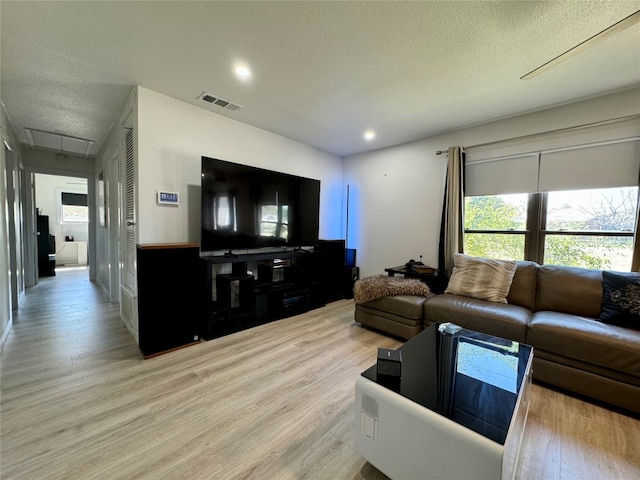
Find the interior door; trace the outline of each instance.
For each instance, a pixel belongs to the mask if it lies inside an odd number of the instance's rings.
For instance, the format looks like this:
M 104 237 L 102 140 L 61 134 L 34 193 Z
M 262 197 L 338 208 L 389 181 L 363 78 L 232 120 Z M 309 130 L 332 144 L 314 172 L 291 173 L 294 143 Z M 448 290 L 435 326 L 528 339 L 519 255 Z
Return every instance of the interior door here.
M 125 287 L 129 288 L 132 292 L 136 292 L 136 243 L 137 233 L 136 222 L 135 161 L 134 138 L 134 132 L 133 128 L 125 127 L 124 144 L 124 171 L 123 206 L 123 227 L 124 235 L 122 245 L 122 282 Z
M 120 214 L 121 199 L 122 197 L 121 164 L 119 155 L 115 153 L 109 162 L 105 172 L 106 181 L 104 186 L 105 192 L 104 205 L 109 238 L 109 263 L 110 301 L 118 304 L 121 300 L 120 288 L 122 264 L 120 254 L 121 231 Z
M 19 236 L 21 221 L 20 216 L 20 193 L 18 179 L 18 169 L 15 163 L 13 152 L 5 146 L 6 172 L 6 187 L 8 222 L 9 257 L 11 304 L 13 310 L 18 309 L 19 297 L 23 289 L 22 262 L 22 250 L 21 246 L 22 242 Z

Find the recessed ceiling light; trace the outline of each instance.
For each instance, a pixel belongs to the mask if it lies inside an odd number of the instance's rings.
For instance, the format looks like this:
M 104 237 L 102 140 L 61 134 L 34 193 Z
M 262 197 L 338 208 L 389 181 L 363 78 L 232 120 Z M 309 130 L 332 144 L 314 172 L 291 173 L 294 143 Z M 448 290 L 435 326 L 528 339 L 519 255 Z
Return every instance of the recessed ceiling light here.
M 237 77 L 242 80 L 247 80 L 251 78 L 251 71 L 249 67 L 245 64 L 236 64 L 234 68 L 234 71 Z
M 364 136 L 365 140 L 370 141 L 374 139 L 376 135 L 376 133 L 375 132 L 371 130 L 368 130 L 364 132 Z

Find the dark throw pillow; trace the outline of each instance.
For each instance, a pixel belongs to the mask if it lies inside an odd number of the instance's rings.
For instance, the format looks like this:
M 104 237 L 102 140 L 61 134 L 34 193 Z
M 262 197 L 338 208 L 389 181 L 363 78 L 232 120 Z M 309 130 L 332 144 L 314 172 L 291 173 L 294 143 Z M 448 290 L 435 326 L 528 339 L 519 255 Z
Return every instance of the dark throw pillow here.
M 640 329 L 640 273 L 630 272 L 631 273 L 620 272 L 603 271 L 603 298 L 600 319 L 602 322 L 634 329 Z

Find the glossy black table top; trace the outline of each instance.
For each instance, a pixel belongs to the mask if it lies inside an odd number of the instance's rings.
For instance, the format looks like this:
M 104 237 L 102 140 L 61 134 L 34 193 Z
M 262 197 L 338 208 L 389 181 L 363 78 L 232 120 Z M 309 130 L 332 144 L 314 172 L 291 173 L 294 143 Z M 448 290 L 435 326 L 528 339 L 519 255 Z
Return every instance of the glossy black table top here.
M 523 386 L 526 367 L 532 353 L 532 347 L 527 345 L 465 329 L 460 329 L 454 333 L 442 332 L 447 324 L 440 326 L 433 324 L 398 348 L 402 353 L 401 378 L 395 379 L 377 375 L 376 365 L 363 372 L 363 376 L 423 406 L 499 443 L 504 444 L 520 390 Z

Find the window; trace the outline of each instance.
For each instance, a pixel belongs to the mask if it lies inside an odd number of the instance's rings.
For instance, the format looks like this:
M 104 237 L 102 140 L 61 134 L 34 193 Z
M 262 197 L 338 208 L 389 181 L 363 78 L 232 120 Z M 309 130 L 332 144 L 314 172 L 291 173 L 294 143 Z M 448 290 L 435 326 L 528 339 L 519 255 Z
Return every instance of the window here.
M 544 239 L 544 263 L 569 265 L 600 269 L 630 270 L 633 252 L 633 235 L 635 226 L 638 192 L 638 187 L 623 187 L 617 188 L 552 192 L 546 193 L 546 220 L 542 234 Z
M 464 251 L 471 255 L 519 260 L 526 259 L 542 264 L 554 264 L 626 271 L 630 270 L 633 252 L 633 243 L 638 197 L 638 187 L 611 188 L 508 195 L 474 196 L 465 198 L 465 228 Z
M 66 205 L 62 205 L 62 223 L 88 223 L 88 207 L 84 206 Z
M 89 223 L 89 218 L 88 201 L 87 194 L 72 193 L 66 192 L 62 192 L 61 198 L 62 216 L 61 214 L 62 223 Z
M 512 194 L 508 195 L 484 196 L 465 197 L 465 222 L 464 251 L 470 255 L 493 258 L 506 258 L 520 260 L 524 259 L 527 212 L 527 194 Z
M 640 265 L 640 255 L 634 235 L 638 226 L 638 204 L 640 165 L 640 117 L 634 116 L 525 136 L 469 147 L 465 157 L 465 232 L 464 249 L 468 254 L 504 258 L 532 260 L 540 264 L 556 264 L 589 268 L 628 271 Z

